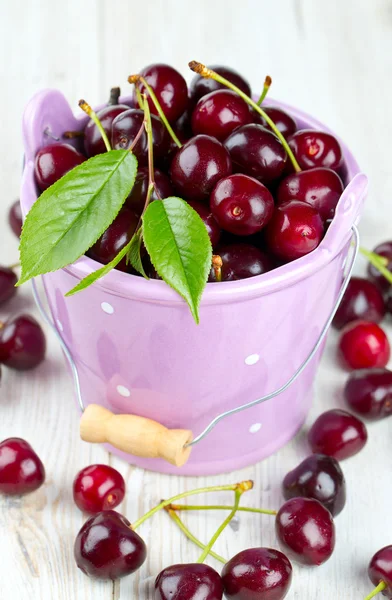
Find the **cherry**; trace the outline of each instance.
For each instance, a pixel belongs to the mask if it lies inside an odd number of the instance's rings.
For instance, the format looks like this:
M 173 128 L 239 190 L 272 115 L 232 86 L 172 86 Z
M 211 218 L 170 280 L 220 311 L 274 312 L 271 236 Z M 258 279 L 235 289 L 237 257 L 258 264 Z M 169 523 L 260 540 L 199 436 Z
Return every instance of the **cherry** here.
M 385 367 L 389 361 L 390 355 L 390 346 L 386 335 L 379 325 L 371 322 L 361 320 L 351 322 L 343 328 L 338 349 L 338 356 L 343 367 L 354 369 L 359 369 L 375 367 Z
M 136 532 L 132 530 L 130 522 L 122 515 L 112 510 L 105 510 L 87 520 L 77 535 L 74 546 L 74 555 L 76 563 L 83 573 L 93 578 L 114 580 L 128 575 L 139 569 L 146 559 L 147 551 L 144 541 Z
M 298 200 L 292 200 L 276 207 L 273 216 L 266 229 L 266 243 L 269 250 L 278 257 L 285 260 L 291 260 L 299 258 L 313 251 L 319 244 L 324 234 L 324 229 L 322 220 L 318 211 L 306 203 Z
M 346 324 L 359 319 L 378 323 L 383 319 L 386 309 L 382 293 L 375 284 L 361 277 L 352 277 L 349 283 L 344 296 L 334 318 L 333 325 L 338 329 L 343 328 Z
M 297 128 L 296 122 L 292 116 L 281 108 L 274 106 L 263 106 L 263 111 L 269 116 L 283 136 L 287 138 L 296 132 Z M 252 114 L 254 122 L 263 126 L 270 130 L 270 127 L 267 123 L 265 119 L 260 114 L 255 111 L 254 110 Z
M 313 453 L 321 453 L 333 457 L 338 460 L 342 460 L 355 455 L 365 446 L 368 437 L 366 427 L 363 422 L 353 415 L 343 410 L 337 409 L 332 409 L 321 414 L 313 424 L 308 433 L 308 440 Z
M 334 549 L 335 543 L 335 526 L 331 514 L 321 503 L 314 499 L 298 497 L 287 500 L 280 509 L 276 518 L 276 532 L 282 548 L 289 557 L 304 565 L 313 566 L 319 566 L 329 559 Z
M 39 150 L 36 156 L 34 170 L 36 181 L 39 188 L 42 192 L 48 188 L 68 172 L 78 165 L 84 162 L 87 159 L 71 145 L 62 143 L 57 143 L 46 146 Z
M 302 200 L 313 206 L 317 210 L 324 221 L 333 218 L 337 204 L 340 198 L 344 188 L 343 184 L 338 174 L 330 169 L 324 168 L 315 168 L 291 174 L 281 181 L 277 190 L 277 201 L 280 203 L 291 200 Z
M 322 454 L 314 454 L 306 458 L 294 469 L 287 474 L 283 481 L 283 494 L 286 500 L 295 497 L 299 497 L 312 498 L 319 501 L 334 516 L 338 515 L 344 508 L 346 501 L 346 485 L 344 476 L 339 464 L 336 459 L 330 456 Z
M 13 270 L 7 267 L 0 266 L 0 304 L 4 303 L 14 296 L 17 290 L 15 286 L 17 282 L 17 277 Z
M 206 227 L 213 248 L 216 247 L 219 242 L 221 235 L 221 230 L 217 222 L 208 207 L 204 204 L 199 202 L 193 201 L 189 201 L 189 205 L 197 212 L 203 221 Z
M 368 574 L 371 581 L 377 587 L 382 581 L 386 583 L 386 587 L 382 592 L 383 595 L 390 599 L 392 598 L 392 544 L 379 550 L 372 558 L 369 564 L 368 570 Z
M 8 221 L 11 228 L 14 234 L 19 238 L 21 234 L 23 221 L 20 202 L 18 198 L 10 207 L 8 214 Z
M 85 512 L 92 515 L 104 510 L 112 509 L 119 505 L 123 500 L 125 495 L 125 482 L 121 474 L 115 469 L 110 466 L 101 464 L 97 464 L 86 467 L 79 472 L 76 476 L 73 483 L 73 496 L 75 503 L 81 511 Z
M 137 173 L 134 185 L 125 203 L 126 207 L 134 211 L 138 215 L 142 214 L 145 204 L 149 182 L 149 174 L 148 167 L 141 167 Z M 158 191 L 160 198 L 163 199 L 173 195 L 173 189 L 170 180 L 164 173 L 157 169 L 154 169 L 154 177 L 156 188 Z M 151 201 L 158 199 L 155 189 L 154 190 L 151 197 Z
M 8 438 L 0 443 L 0 492 L 9 495 L 18 495 L 30 493 L 38 489 L 45 482 L 45 469 L 40 459 L 28 442 L 19 438 Z
M 243 243 L 238 243 L 218 247 L 215 252 L 222 258 L 221 277 L 221 281 L 234 281 L 260 275 L 272 269 L 273 265 L 269 257 L 255 246 Z M 217 277 L 215 272 L 212 268 L 209 279 L 210 282 L 217 282 Z
M 270 131 L 260 125 L 250 123 L 238 128 L 225 140 L 224 144 L 230 154 L 233 164 L 234 170 L 239 171 L 260 180 L 264 183 L 272 182 L 281 176 L 286 165 L 287 159 L 287 155 L 282 144 L 276 136 Z
M 204 135 L 199 135 L 192 138 L 176 153 L 172 161 L 170 169 L 170 176 L 173 184 L 179 194 L 187 200 L 202 200 L 208 197 L 214 187 L 219 180 L 231 174 L 232 170 L 232 166 L 229 153 L 219 141 L 212 137 Z
M 128 149 L 131 145 L 143 124 L 144 118 L 144 111 L 137 109 L 130 109 L 120 113 L 113 121 L 112 126 L 112 145 L 113 149 Z M 151 115 L 153 145 L 154 149 L 154 157 L 158 159 L 163 157 L 167 151 L 168 147 L 168 135 L 165 127 L 160 119 L 154 115 Z M 146 131 L 143 129 L 141 136 L 133 149 L 133 152 L 138 160 L 139 166 L 147 165 L 148 159 L 148 143 Z
M 87 254 L 93 259 L 103 264 L 109 264 L 121 250 L 131 239 L 135 231 L 139 221 L 138 215 L 133 211 L 127 208 L 123 208 L 119 213 L 113 222 L 104 233 L 90 249 Z M 126 259 L 124 258 L 115 268 L 122 271 L 127 271 Z
M 174 68 L 165 64 L 153 64 L 140 71 L 140 75 L 144 77 L 147 83 L 154 91 L 162 110 L 169 122 L 174 122 L 183 114 L 188 105 L 188 91 L 186 82 L 182 75 Z M 147 94 L 151 112 L 156 115 L 157 111 L 143 84 L 138 84 L 141 93 Z M 136 92 L 134 92 L 134 98 L 136 103 Z
M 224 85 L 210 78 L 204 78 L 197 74 L 193 79 L 190 85 L 190 94 L 193 101 L 199 100 L 202 96 L 221 89 L 227 89 Z M 251 89 L 249 83 L 235 70 L 229 67 L 216 65 L 208 67 L 226 79 L 237 87 L 248 96 L 251 96 Z
M 274 201 L 272 196 L 268 189 L 261 183 L 257 180 L 244 174 L 236 174 L 227 177 L 219 181 L 212 192 L 210 199 L 210 205 L 211 211 L 219 225 L 224 229 L 234 234 L 244 236 L 253 234 L 261 230 L 270 220 L 272 216 L 274 208 Z
M 351 374 L 344 388 L 344 397 L 350 408 L 369 419 L 375 420 L 383 418 L 392 414 L 392 371 L 384 368 L 374 368 L 372 369 L 365 369 L 356 371 Z
M 174 122 L 173 128 L 177 136 L 183 144 L 189 140 L 193 135 L 191 124 L 192 113 L 194 106 L 191 102 L 188 107 L 185 111 L 175 123 Z
M 38 322 L 31 315 L 21 315 L 7 321 L 0 329 L 0 362 L 6 366 L 18 370 L 26 370 L 37 366 L 45 358 L 46 344 L 45 336 Z
M 291 136 L 288 141 L 291 148 L 299 164 L 302 169 L 307 169 L 315 167 L 325 167 L 333 170 L 337 170 L 341 168 L 343 164 L 343 153 L 339 141 L 332 135 L 326 132 L 306 129 L 298 131 Z
M 241 126 L 251 122 L 251 114 L 248 106 L 243 99 L 234 92 L 230 90 L 217 90 L 202 97 L 198 102 L 192 114 L 192 129 L 194 134 L 205 134 L 215 137 L 221 141 L 225 140 L 234 130 Z
M 292 579 L 292 567 L 290 562 L 284 554 L 277 550 L 268 548 L 252 548 L 240 552 L 228 561 L 224 566 L 222 572 L 222 579 L 224 587 L 224 593 L 227 600 L 284 600 L 289 590 Z
M 375 283 L 383 292 L 387 292 L 390 288 L 390 284 L 386 278 L 381 274 L 379 270 L 370 263 L 368 263 L 368 273 L 369 279 Z M 388 263 L 385 265 L 388 270 L 392 272 L 392 241 L 388 241 L 381 244 L 374 248 L 373 252 L 384 257 L 388 259 Z
M 223 596 L 223 584 L 220 575 L 213 568 L 204 564 L 195 563 L 191 564 L 179 564 L 173 565 L 162 570 L 157 577 L 155 581 L 155 587 L 154 600 L 221 600 Z
M 86 153 L 89 157 L 106 152 L 106 147 L 101 134 L 98 128 L 92 120 L 89 120 L 84 131 L 84 146 Z M 98 118 L 109 139 L 110 139 L 113 120 L 120 114 L 125 111 L 129 110 L 129 106 L 125 104 L 119 104 L 117 98 L 117 102 L 110 104 L 102 109 L 96 114 Z

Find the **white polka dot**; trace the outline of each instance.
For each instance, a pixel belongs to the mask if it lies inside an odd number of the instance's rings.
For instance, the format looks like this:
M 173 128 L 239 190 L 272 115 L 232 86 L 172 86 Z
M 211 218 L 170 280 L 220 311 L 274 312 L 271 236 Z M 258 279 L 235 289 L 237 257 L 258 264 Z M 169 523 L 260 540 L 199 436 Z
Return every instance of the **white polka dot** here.
M 254 433 L 258 432 L 261 428 L 261 423 L 253 423 L 249 429 L 249 432 L 253 434 Z
M 121 396 L 125 397 L 129 397 L 131 394 L 130 390 L 126 387 L 122 385 L 117 385 L 117 391 Z
M 102 310 L 106 313 L 108 314 L 112 314 L 114 313 L 114 309 L 112 305 L 106 302 L 102 302 L 101 305 Z
M 64 328 L 63 330 L 63 326 L 60 320 L 58 320 L 56 321 L 58 329 L 62 332 L 63 332 Z
M 251 354 L 245 358 L 245 363 L 248 365 L 252 365 L 256 364 L 259 360 L 260 358 L 258 354 Z

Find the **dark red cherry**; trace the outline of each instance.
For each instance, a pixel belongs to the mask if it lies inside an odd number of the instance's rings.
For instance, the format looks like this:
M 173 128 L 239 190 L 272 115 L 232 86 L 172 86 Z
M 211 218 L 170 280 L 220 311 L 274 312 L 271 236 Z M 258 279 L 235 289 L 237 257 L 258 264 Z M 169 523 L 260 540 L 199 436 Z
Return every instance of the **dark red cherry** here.
M 190 85 L 190 93 L 192 100 L 196 102 L 200 98 L 211 92 L 222 89 L 228 89 L 224 85 L 210 78 L 204 78 L 199 75 L 195 75 Z M 249 84 L 244 77 L 232 68 L 218 65 L 213 65 L 208 67 L 223 77 L 236 86 L 248 96 L 251 96 L 251 89 Z
M 392 544 L 379 550 L 372 558 L 369 564 L 368 573 L 370 579 L 374 586 L 378 586 L 381 582 L 385 582 L 386 586 L 382 593 L 382 595 L 390 599 L 392 598 Z
M 323 222 L 317 210 L 303 201 L 293 200 L 276 206 L 271 220 L 267 226 L 265 234 L 267 247 L 275 256 L 287 261 L 293 260 L 301 257 L 313 251 L 319 244 L 324 234 Z
M 215 187 L 210 197 L 210 209 L 221 228 L 234 234 L 245 236 L 254 234 L 266 226 L 272 217 L 274 209 L 274 200 L 269 190 L 257 180 L 244 174 L 233 174 L 219 181 Z
M 133 211 L 127 208 L 123 208 L 109 227 L 88 252 L 89 257 L 103 264 L 107 264 L 112 261 L 115 257 L 131 239 L 135 231 L 139 221 L 138 215 Z M 127 271 L 126 259 L 125 258 L 117 265 L 116 269 L 123 271 Z
M 390 347 L 387 336 L 380 326 L 374 323 L 366 321 L 353 321 L 343 328 L 338 348 L 338 356 L 343 367 L 354 369 L 359 369 L 377 367 L 385 367 L 389 361 L 390 355 Z
M 174 122 L 183 114 L 188 105 L 188 91 L 186 82 L 182 75 L 174 68 L 166 64 L 153 64 L 143 69 L 139 72 L 145 79 L 147 83 L 154 91 L 164 113 L 169 122 Z M 156 109 L 143 84 L 139 84 L 140 93 L 146 93 L 148 98 L 150 109 L 153 115 L 158 115 Z M 136 94 L 134 91 L 134 97 L 136 102 Z
M 75 478 L 73 484 L 73 496 L 75 503 L 81 511 L 92 515 L 104 510 L 112 509 L 116 507 L 123 501 L 125 494 L 125 482 L 121 474 L 115 469 L 108 465 L 100 464 L 95 464 L 82 469 Z
M 297 125 L 296 122 L 292 116 L 281 108 L 274 106 L 264 106 L 263 104 L 262 108 L 264 112 L 268 115 L 285 138 L 289 137 L 295 133 L 297 129 Z M 255 111 L 254 110 L 252 114 L 254 122 L 263 126 L 270 130 L 270 127 L 267 122 L 260 114 Z
M 334 216 L 335 210 L 344 188 L 343 184 L 338 174 L 330 169 L 324 168 L 314 168 L 308 170 L 290 174 L 280 182 L 276 196 L 278 203 L 293 200 L 299 200 L 304 201 L 311 205 L 317 210 L 324 221 L 328 220 Z
M 255 246 L 243 243 L 234 243 L 223 246 L 219 246 L 214 252 L 222 258 L 221 277 L 221 281 L 232 281 L 239 280 L 260 275 L 272 269 L 273 265 L 271 260 L 268 256 Z M 217 282 L 217 277 L 215 272 L 212 268 L 209 279 L 210 282 Z
M 289 139 L 289 144 L 302 170 L 317 167 L 323 167 L 337 170 L 341 168 L 343 164 L 343 156 L 342 149 L 338 140 L 332 135 L 326 132 L 308 129 L 296 131 Z
M 284 554 L 277 550 L 268 548 L 251 548 L 240 552 L 228 561 L 224 566 L 222 572 L 222 579 L 224 587 L 224 593 L 226 600 L 284 600 L 289 590 L 292 579 L 292 567 L 290 562 Z
M 368 419 L 377 420 L 388 416 L 392 414 L 392 371 L 384 368 L 375 368 L 371 369 L 365 369 L 356 371 L 351 374 L 344 388 L 344 397 L 349 407 Z
M 191 124 L 192 113 L 194 108 L 194 104 L 190 103 L 188 107 L 185 111 L 174 124 L 173 128 L 176 134 L 179 138 L 182 143 L 184 143 L 190 139 L 193 135 Z
M 369 263 L 368 264 L 368 275 L 371 280 L 384 292 L 388 291 L 391 286 L 387 279 L 381 274 L 379 270 Z M 381 244 L 374 248 L 373 252 L 389 260 L 385 266 L 388 270 L 392 272 L 392 241 L 388 241 Z
M 332 554 L 335 546 L 335 526 L 331 514 L 321 503 L 314 499 L 298 497 L 288 500 L 280 509 L 276 518 L 276 531 L 281 547 L 288 556 L 299 563 L 310 566 L 319 566 L 328 560 Z
M 154 592 L 154 600 L 221 600 L 223 596 L 223 584 L 220 575 L 212 568 L 205 564 L 193 563 L 195 564 L 179 564 L 173 565 L 162 570 L 157 577 L 155 581 Z
M 59 143 L 55 143 L 44 147 L 38 151 L 35 160 L 34 172 L 36 181 L 40 190 L 44 191 L 71 170 L 85 161 L 86 157 L 84 156 L 69 144 Z
M 128 575 L 139 569 L 146 559 L 147 551 L 145 543 L 139 535 L 131 529 L 131 524 L 124 516 L 112 510 L 105 510 L 87 520 L 77 535 L 74 546 L 74 555 L 76 563 L 83 573 L 93 578 L 114 580 Z
M 338 460 L 342 460 L 355 455 L 365 446 L 368 437 L 366 427 L 363 422 L 353 415 L 344 410 L 336 409 L 332 409 L 321 414 L 313 424 L 308 433 L 308 440 L 313 453 L 324 454 L 333 457 Z
M 113 149 L 128 149 L 132 144 L 135 138 L 143 124 L 144 118 L 144 113 L 139 109 L 130 109 L 121 113 L 113 120 L 112 127 L 112 145 Z M 168 136 L 165 128 L 161 120 L 154 115 L 151 115 L 154 158 L 160 159 L 164 156 L 168 148 Z M 139 166 L 147 165 L 148 159 L 148 144 L 147 135 L 144 129 L 133 150 L 133 152 L 138 160 Z
M 5 322 L 0 329 L 0 362 L 6 366 L 18 370 L 25 370 L 36 367 L 44 359 L 46 350 L 46 341 L 45 336 L 41 327 L 34 317 L 27 315 L 20 315 Z
M 333 324 L 335 328 L 339 329 L 343 328 L 346 324 L 359 319 L 379 323 L 385 315 L 386 309 L 383 296 L 377 286 L 366 279 L 359 277 L 352 277 L 348 285 L 346 292 L 334 318 Z
M 287 474 L 283 481 L 283 494 L 286 500 L 291 498 L 298 497 L 312 498 L 319 501 L 334 516 L 338 515 L 344 508 L 346 501 L 346 485 L 344 476 L 339 464 L 336 459 L 330 456 L 322 454 L 313 454 L 305 459 L 294 469 Z
M 192 129 L 194 134 L 205 134 L 215 137 L 221 141 L 225 140 L 234 130 L 241 126 L 251 122 L 251 114 L 248 106 L 243 99 L 234 92 L 230 90 L 218 90 L 200 98 L 192 114 Z
M 8 220 L 10 227 L 15 235 L 15 236 L 19 238 L 21 234 L 23 221 L 20 202 L 18 198 L 10 207 L 8 214 Z
M 134 185 L 125 203 L 126 207 L 132 210 L 137 214 L 140 215 L 143 211 L 145 204 L 148 189 L 149 177 L 148 167 L 141 167 L 137 173 Z M 161 199 L 163 199 L 173 195 L 173 189 L 169 178 L 162 172 L 157 169 L 154 169 L 154 174 L 155 184 Z M 151 197 L 151 201 L 158 199 L 155 189 L 154 190 Z
M 203 221 L 206 227 L 213 248 L 217 246 L 219 242 L 221 235 L 221 230 L 217 222 L 208 207 L 204 204 L 199 202 L 193 201 L 189 201 L 189 205 L 197 212 Z
M 38 489 L 45 482 L 45 470 L 42 462 L 29 443 L 22 439 L 18 438 L 8 438 L 0 443 L 0 492 L 9 495 L 20 495 L 29 493 Z
M 281 176 L 286 165 L 287 159 L 287 155 L 282 144 L 276 136 L 270 131 L 260 125 L 254 124 L 248 124 L 237 129 L 225 140 L 224 144 L 230 154 L 233 164 L 233 169 L 254 177 L 264 183 L 272 182 Z
M 87 124 L 84 131 L 84 145 L 87 156 L 89 157 L 106 152 L 106 147 L 99 130 L 91 119 Z M 98 112 L 97 115 L 109 139 L 111 138 L 112 124 L 117 116 L 125 111 L 129 110 L 129 106 L 124 104 L 116 104 L 118 105 L 107 106 Z
M 7 267 L 0 266 L 0 304 L 4 303 L 14 296 L 17 291 L 15 285 L 18 279 L 14 271 Z
M 198 135 L 190 140 L 176 152 L 170 167 L 170 176 L 173 184 L 180 195 L 187 200 L 202 200 L 207 198 L 219 180 L 231 174 L 232 170 L 232 166 L 229 153 L 219 141 L 212 137 L 204 135 Z

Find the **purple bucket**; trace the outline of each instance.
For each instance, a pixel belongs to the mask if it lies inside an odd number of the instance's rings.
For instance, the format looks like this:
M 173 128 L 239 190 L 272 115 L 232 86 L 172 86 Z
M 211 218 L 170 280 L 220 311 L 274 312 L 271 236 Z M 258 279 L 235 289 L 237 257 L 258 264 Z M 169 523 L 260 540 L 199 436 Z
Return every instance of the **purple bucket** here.
M 65 293 L 77 284 L 79 280 L 101 266 L 84 256 L 69 267 L 43 277 L 47 298 L 55 327 L 68 348 L 78 371 L 84 405 L 100 404 L 115 413 L 139 415 L 153 419 L 170 428 L 191 429 L 196 436 L 219 414 L 270 393 L 284 384 L 309 355 L 333 309 L 341 287 L 354 223 L 358 221 L 367 190 L 367 178 L 360 173 L 356 160 L 343 142 L 348 186 L 340 199 L 335 218 L 320 246 L 311 254 L 266 274 L 241 281 L 207 284 L 200 307 L 200 326 L 195 324 L 184 301 L 162 281 L 143 279 L 114 270 L 86 290 L 70 298 L 65 298 Z M 313 381 L 321 355 L 320 349 L 291 387 L 274 399 L 222 420 L 193 450 L 188 463 L 179 469 L 163 461 L 124 454 L 113 447 L 109 449 L 131 463 L 160 472 L 193 475 L 215 474 L 238 469 L 267 457 L 291 439 L 301 427 L 311 406 Z M 38 196 L 33 173 L 35 155 L 39 148 L 53 142 L 44 132 L 60 137 L 65 130 L 79 129 L 86 120 L 75 117 L 63 95 L 56 90 L 45 90 L 33 97 L 25 111 L 23 127 L 25 151 L 25 163 L 21 193 L 22 211 L 26 214 Z M 301 127 L 328 129 L 316 120 L 289 106 L 274 101 L 291 112 Z

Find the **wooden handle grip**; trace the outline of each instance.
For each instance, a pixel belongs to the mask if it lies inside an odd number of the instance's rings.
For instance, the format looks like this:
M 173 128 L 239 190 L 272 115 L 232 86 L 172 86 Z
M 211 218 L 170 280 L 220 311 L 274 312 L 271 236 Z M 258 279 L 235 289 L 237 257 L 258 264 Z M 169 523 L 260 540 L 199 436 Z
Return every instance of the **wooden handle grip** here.
M 100 405 L 90 404 L 83 413 L 80 424 L 80 436 L 85 441 L 95 443 L 109 443 L 121 451 L 138 456 L 149 458 L 161 458 L 174 465 L 179 467 L 187 463 L 191 450 L 190 446 L 185 449 L 185 445 L 191 441 L 193 436 L 191 430 L 169 429 L 157 422 L 140 416 L 122 414 L 116 415 Z

